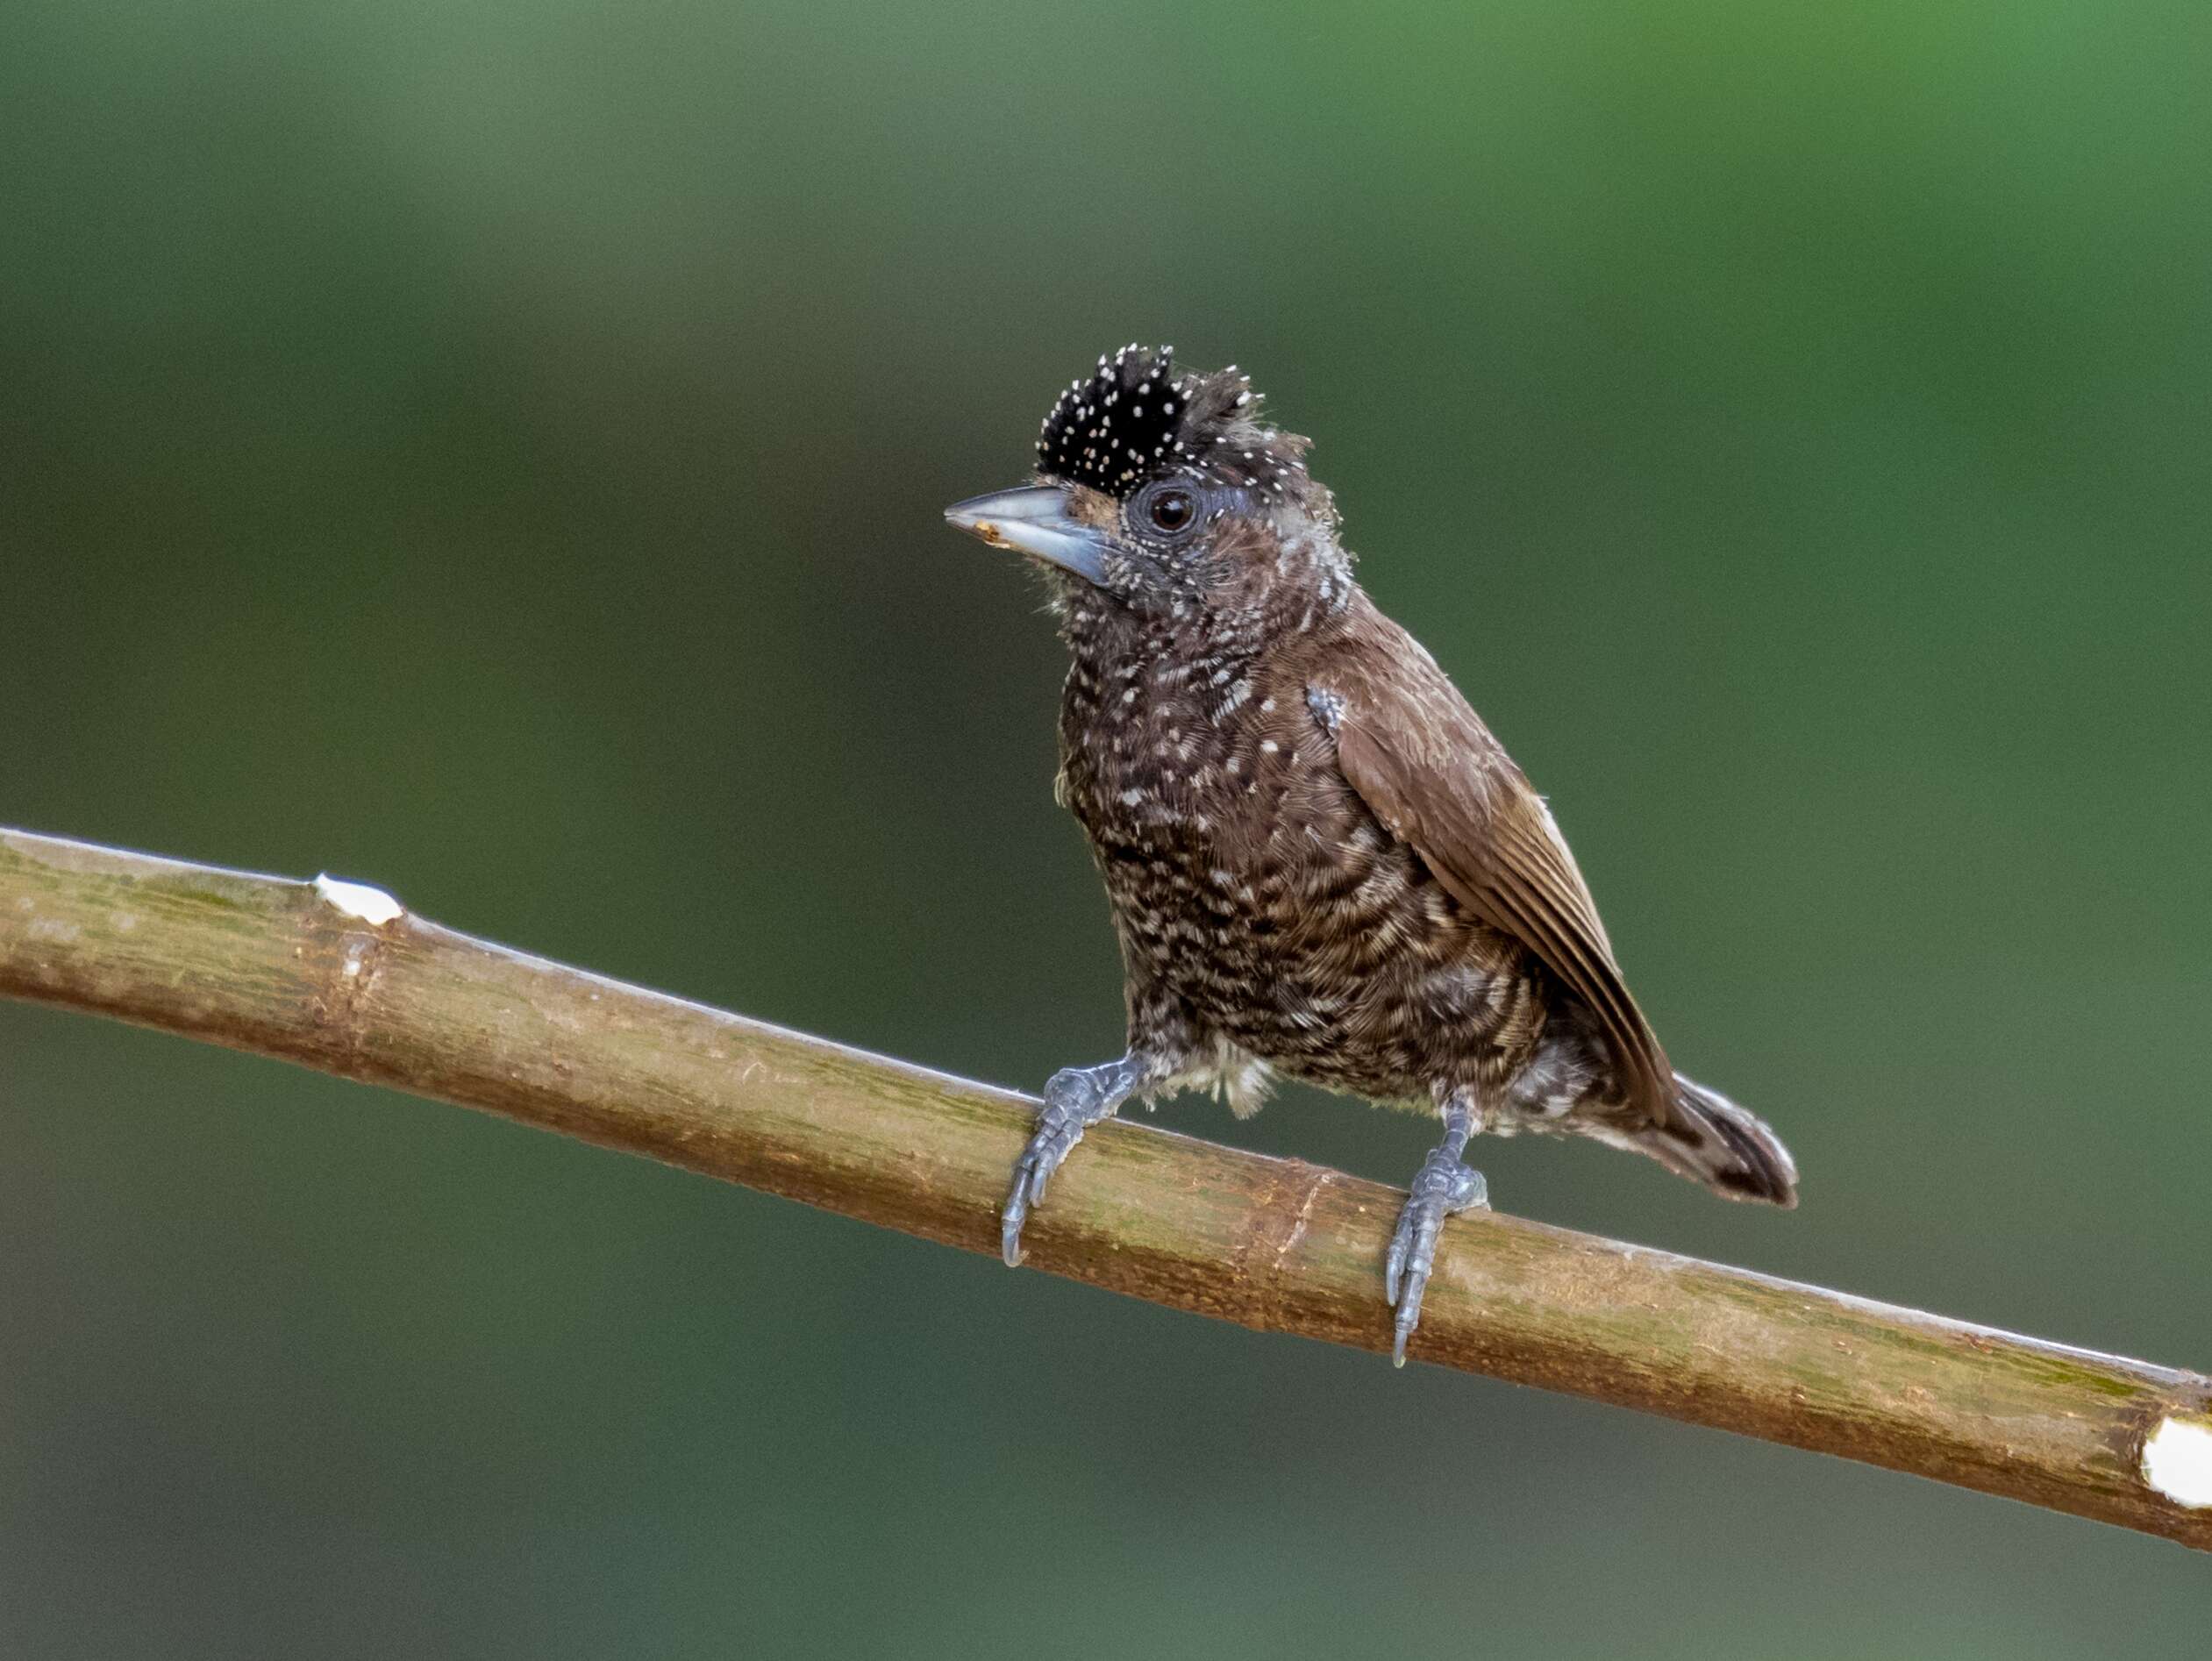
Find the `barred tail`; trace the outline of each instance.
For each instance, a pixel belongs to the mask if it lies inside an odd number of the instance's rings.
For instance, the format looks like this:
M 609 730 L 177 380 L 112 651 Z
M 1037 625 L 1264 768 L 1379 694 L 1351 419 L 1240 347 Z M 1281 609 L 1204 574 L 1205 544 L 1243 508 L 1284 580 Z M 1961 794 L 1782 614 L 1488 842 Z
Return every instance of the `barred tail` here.
M 1766 1123 L 1721 1094 L 1676 1074 L 1675 1120 L 1666 1127 L 1637 1133 L 1631 1144 L 1677 1173 L 1699 1181 L 1723 1197 L 1794 1208 L 1797 1201 L 1797 1173 L 1791 1156 Z

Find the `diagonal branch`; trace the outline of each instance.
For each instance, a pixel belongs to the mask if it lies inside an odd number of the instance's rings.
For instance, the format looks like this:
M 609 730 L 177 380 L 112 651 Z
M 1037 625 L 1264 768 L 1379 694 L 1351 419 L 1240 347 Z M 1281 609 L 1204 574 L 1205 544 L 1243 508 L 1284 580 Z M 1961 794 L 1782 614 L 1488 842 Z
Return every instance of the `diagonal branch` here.
M 509 952 L 411 916 L 380 891 L 345 883 L 289 881 L 0 830 L 0 994 L 108 1016 L 505 1116 L 979 1252 L 997 1249 L 996 1209 L 1035 1106 L 1030 1100 Z M 1414 1348 L 1421 1358 L 1887 1466 L 2212 1549 L 2212 1379 L 2026 1338 L 1509 1217 L 1477 1214 L 1449 1223 Z M 1400 1195 L 1345 1174 L 1113 1122 L 1062 1172 L 1024 1236 L 1036 1265 L 1125 1294 L 1237 1322 L 1381 1351 L 1390 1341 L 1379 1267 Z

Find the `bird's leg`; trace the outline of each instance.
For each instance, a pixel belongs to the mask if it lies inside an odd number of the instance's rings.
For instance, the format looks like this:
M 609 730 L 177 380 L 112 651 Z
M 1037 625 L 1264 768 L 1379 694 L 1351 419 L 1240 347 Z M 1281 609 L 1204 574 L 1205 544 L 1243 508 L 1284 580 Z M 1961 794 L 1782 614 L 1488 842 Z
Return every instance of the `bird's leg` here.
M 1446 1097 L 1440 1109 L 1446 1131 L 1441 1143 L 1430 1152 L 1412 1183 L 1409 1197 L 1402 1209 L 1386 1260 L 1386 1301 L 1396 1307 L 1393 1362 L 1402 1367 L 1408 1339 L 1416 1327 L 1443 1219 L 1451 1215 L 1488 1205 L 1484 1176 L 1462 1164 L 1465 1150 L 1476 1127 L 1475 1109 L 1464 1093 L 1456 1092 Z
M 1019 1235 L 1031 1206 L 1042 1200 L 1051 1177 L 1090 1125 L 1112 1116 L 1131 1095 L 1159 1077 L 1160 1066 L 1154 1056 L 1135 1049 L 1117 1060 L 1085 1068 L 1066 1068 L 1052 1075 L 1044 1092 L 1045 1106 L 1031 1137 L 1016 1166 L 1012 1187 L 1003 1213 L 1002 1256 L 1008 1267 L 1018 1266 L 1023 1258 Z

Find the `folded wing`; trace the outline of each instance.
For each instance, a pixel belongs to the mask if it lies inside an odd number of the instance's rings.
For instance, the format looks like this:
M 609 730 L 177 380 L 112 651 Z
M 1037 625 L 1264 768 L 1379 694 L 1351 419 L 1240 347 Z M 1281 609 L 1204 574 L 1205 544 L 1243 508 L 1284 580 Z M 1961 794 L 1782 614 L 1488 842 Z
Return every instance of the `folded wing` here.
M 1631 1108 L 1629 1124 L 1666 1125 L 1674 1111 L 1675 1087 L 1668 1059 L 1626 987 L 1587 886 L 1545 802 L 1431 658 L 1396 625 L 1374 611 L 1375 643 L 1337 658 L 1314 683 L 1334 712 L 1339 761 L 1345 776 L 1384 827 L 1413 847 L 1450 894 L 1481 921 L 1519 939 L 1594 1015 L 1612 1053 Z

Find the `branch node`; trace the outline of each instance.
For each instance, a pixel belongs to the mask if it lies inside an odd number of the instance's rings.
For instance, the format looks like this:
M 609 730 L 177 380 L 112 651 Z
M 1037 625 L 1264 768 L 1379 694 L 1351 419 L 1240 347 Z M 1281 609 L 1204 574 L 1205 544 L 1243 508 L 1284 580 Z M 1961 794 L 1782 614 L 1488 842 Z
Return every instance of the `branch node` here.
M 334 878 L 325 873 L 315 877 L 312 887 L 322 901 L 344 915 L 380 929 L 404 915 L 404 908 L 389 892 L 367 885 Z
M 310 887 L 322 905 L 348 922 L 339 926 L 339 959 L 322 985 L 317 1004 L 321 1026 L 335 1034 L 350 1052 L 361 1049 L 362 1015 L 375 985 L 382 948 L 394 931 L 394 925 L 407 916 L 405 909 L 388 891 L 371 886 L 333 878 L 325 873 L 317 876 Z

